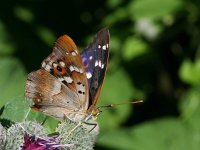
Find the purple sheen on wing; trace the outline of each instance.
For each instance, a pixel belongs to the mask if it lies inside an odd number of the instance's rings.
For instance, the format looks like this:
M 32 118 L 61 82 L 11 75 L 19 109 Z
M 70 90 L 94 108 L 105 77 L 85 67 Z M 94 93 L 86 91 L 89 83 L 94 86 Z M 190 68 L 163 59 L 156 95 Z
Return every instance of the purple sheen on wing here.
M 92 75 L 94 67 L 95 66 L 92 66 L 90 65 L 92 60 L 90 60 L 91 55 L 92 57 L 93 52 L 91 51 L 85 51 L 81 53 L 82 60 L 85 68 L 86 73 L 91 73 Z M 91 78 L 89 78 L 88 81 L 88 86 L 90 86 Z

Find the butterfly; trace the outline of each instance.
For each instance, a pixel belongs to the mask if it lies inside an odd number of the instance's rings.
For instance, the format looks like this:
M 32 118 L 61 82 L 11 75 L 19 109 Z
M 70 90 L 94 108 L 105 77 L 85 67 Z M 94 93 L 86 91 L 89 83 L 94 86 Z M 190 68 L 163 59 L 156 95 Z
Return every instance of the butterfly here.
M 58 119 L 62 120 L 66 118 L 76 122 L 86 122 L 91 119 L 96 119 L 100 113 L 100 109 L 95 106 L 98 100 L 107 69 L 109 53 L 109 39 L 110 37 L 108 29 L 104 28 L 97 33 L 92 43 L 90 43 L 88 47 L 83 50 L 81 54 L 79 52 L 73 40 L 69 36 L 65 35 L 62 36 L 57 39 L 54 45 L 52 53 L 45 59 L 43 61 L 41 65 L 41 69 L 30 73 L 28 76 L 25 87 L 25 97 L 34 103 L 31 109 L 35 110 L 40 111 L 47 115 L 52 116 Z

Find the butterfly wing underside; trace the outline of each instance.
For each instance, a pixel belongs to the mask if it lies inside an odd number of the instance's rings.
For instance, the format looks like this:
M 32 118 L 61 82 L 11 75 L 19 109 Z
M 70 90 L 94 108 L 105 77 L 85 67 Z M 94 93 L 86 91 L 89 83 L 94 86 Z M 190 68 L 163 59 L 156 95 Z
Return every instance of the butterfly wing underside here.
M 39 110 L 49 115 L 59 118 L 68 117 L 72 120 L 74 114 L 85 113 L 88 107 L 89 101 L 88 84 L 84 67 L 82 63 L 82 60 L 80 55 L 75 44 L 69 36 L 65 35 L 59 38 L 55 43 L 53 51 L 42 63 L 42 67 L 38 70 L 29 74 L 27 79 L 25 97 L 33 101 L 35 105 L 34 108 Z M 69 112 L 72 116 L 70 118 Z
M 96 105 L 101 90 L 105 75 L 107 67 L 109 54 L 109 33 L 108 29 L 101 29 L 96 35 L 92 43 L 85 49 L 83 51 L 81 54 L 82 60 L 85 67 L 87 77 L 88 81 L 89 91 L 89 110 L 87 111 L 92 111 L 92 110 Z

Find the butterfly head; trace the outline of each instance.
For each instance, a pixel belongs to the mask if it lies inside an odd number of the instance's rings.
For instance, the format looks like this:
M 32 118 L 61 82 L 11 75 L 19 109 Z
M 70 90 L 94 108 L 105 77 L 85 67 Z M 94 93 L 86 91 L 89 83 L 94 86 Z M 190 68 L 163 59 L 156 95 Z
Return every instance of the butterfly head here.
M 98 116 L 99 116 L 102 111 L 98 108 L 96 108 L 92 110 L 91 115 L 93 120 L 96 120 Z

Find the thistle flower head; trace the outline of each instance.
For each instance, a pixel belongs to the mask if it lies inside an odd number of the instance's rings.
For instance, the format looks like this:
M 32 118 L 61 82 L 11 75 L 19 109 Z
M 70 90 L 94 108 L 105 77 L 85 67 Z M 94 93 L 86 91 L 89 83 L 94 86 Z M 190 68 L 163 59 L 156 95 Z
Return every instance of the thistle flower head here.
M 61 148 L 67 147 L 71 147 L 74 145 L 72 144 L 60 144 L 57 142 L 55 137 L 41 138 L 36 138 L 33 134 L 33 136 L 28 135 L 27 132 L 25 132 L 24 137 L 24 143 L 22 147 L 22 150 L 61 150 Z

